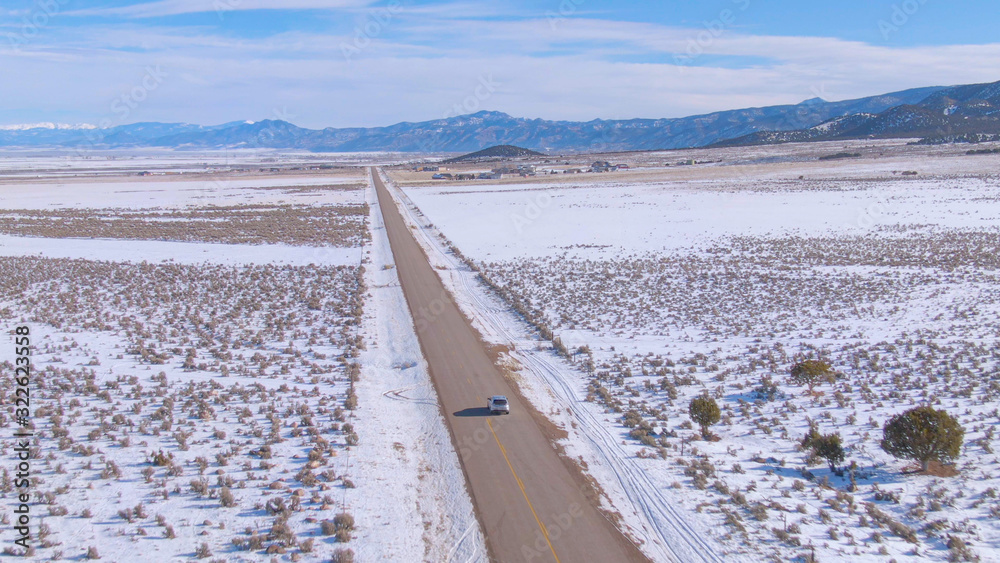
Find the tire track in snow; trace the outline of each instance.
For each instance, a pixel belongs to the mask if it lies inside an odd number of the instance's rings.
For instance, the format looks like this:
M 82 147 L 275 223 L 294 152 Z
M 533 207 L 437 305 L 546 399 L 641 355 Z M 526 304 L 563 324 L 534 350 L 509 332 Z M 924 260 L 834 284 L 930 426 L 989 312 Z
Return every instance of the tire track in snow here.
M 630 461 L 629 454 L 622 449 L 619 439 L 610 432 L 605 424 L 588 409 L 575 390 L 559 373 L 559 368 L 541 354 L 516 348 L 510 353 L 531 371 L 544 379 L 564 408 L 568 408 L 583 429 L 580 434 L 588 440 L 614 474 L 631 502 L 638 507 L 652 526 L 661 546 L 668 550 L 673 560 L 685 563 L 696 561 L 711 563 L 723 561 L 715 553 L 716 547 L 705 540 L 703 535 L 688 524 L 685 518 L 674 509 L 669 499 L 664 496 L 643 470 Z M 502 315 L 511 313 L 491 306 L 482 295 L 483 288 L 477 286 L 469 277 L 458 274 L 458 278 L 466 295 L 472 298 L 475 311 L 481 313 L 478 319 L 504 342 L 531 344 L 511 333 L 504 325 Z

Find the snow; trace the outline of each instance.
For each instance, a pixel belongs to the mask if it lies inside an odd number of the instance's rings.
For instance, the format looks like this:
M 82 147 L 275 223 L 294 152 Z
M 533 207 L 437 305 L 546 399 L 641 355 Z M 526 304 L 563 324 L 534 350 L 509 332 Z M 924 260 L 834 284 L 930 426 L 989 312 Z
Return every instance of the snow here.
M 357 553 L 361 561 L 398 561 L 419 560 L 449 562 L 487 562 L 484 538 L 465 487 L 465 479 L 448 433 L 395 269 L 374 191 L 368 190 L 373 238 L 365 276 L 370 291 L 363 331 L 369 348 L 361 355 L 362 375 L 358 388 L 360 406 L 356 416 L 367 420 L 364 426 L 375 429 L 356 450 L 355 469 L 361 472 L 359 493 L 349 501 L 356 512 L 368 515 L 373 529 L 372 535 L 359 535 Z
M 642 153 L 630 174 L 490 183 L 407 185 L 392 188 L 443 281 L 486 340 L 507 346 L 524 395 L 569 435 L 560 444 L 601 486 L 603 508 L 621 517 L 617 524 L 656 562 L 794 560 L 814 549 L 820 561 L 944 561 L 949 536 L 961 537 L 983 561 L 999 561 L 1000 465 L 990 446 L 997 425 L 1000 289 L 994 249 L 1000 237 L 1000 157 L 966 158 L 955 148 L 909 148 L 897 142 L 876 142 L 861 160 L 806 163 L 801 146 L 694 152 L 698 160 L 747 159 L 775 164 L 655 168 L 679 153 Z M 206 541 L 218 559 L 265 562 L 273 556 L 231 548 L 247 526 L 266 533 L 275 517 L 254 504 L 285 493 L 265 492 L 267 481 L 295 481 L 311 445 L 287 420 L 269 470 L 243 448 L 229 465 L 205 473 L 214 489 L 218 469 L 248 485 L 234 489 L 240 508 L 221 510 L 218 499 L 191 493 L 188 483 L 200 477 L 195 457 L 213 458 L 227 442 L 212 437 L 213 425 L 241 444 L 254 444 L 270 424 L 267 400 L 230 394 L 231 385 L 261 385 L 279 413 L 309 405 L 332 448 L 325 458 L 336 478 L 288 520 L 299 539 L 317 539 L 317 550 L 302 560 L 328 560 L 333 548 L 350 547 L 360 560 L 486 561 L 484 543 L 396 275 L 374 194 L 362 170 L 279 176 L 125 176 L 137 167 L 203 170 L 202 162 L 229 162 L 232 156 L 146 152 L 127 160 L 90 160 L 5 152 L 0 159 L 0 215 L 5 210 L 184 208 L 244 204 L 369 205 L 372 241 L 352 248 L 0 236 L 0 263 L 12 280 L 0 298 L 6 324 L 30 320 L 36 332 L 34 362 L 65 386 L 89 373 L 115 403 L 90 393 L 65 392 L 70 437 L 101 452 L 85 455 L 48 447 L 54 428 L 47 415 L 35 417 L 45 455 L 34 467 L 69 516 L 50 516 L 35 504 L 59 546 L 40 548 L 35 560 L 78 557 L 93 544 L 106 560 L 127 560 L 138 552 L 153 562 L 193 559 L 195 546 Z M 879 450 L 880 426 L 889 416 L 928 399 L 957 416 L 967 432 L 956 478 L 903 474 L 906 463 Z M 169 326 L 232 307 L 219 321 L 237 337 L 289 324 L 259 349 L 270 365 L 234 358 L 247 374 L 181 368 L 185 347 L 198 347 L 198 362 L 213 363 L 200 323 L 171 334 Z M 160 370 L 188 405 L 177 404 L 177 427 L 161 433 L 116 429 L 88 440 L 106 409 L 147 420 L 163 399 L 151 396 Z M 858 467 L 856 490 L 822 464 L 810 466 L 797 446 L 809 420 L 843 436 Z M 518 292 L 568 346 L 591 349 L 562 358 L 458 257 L 449 244 L 482 266 L 484 274 Z M 349 384 L 340 358 L 355 333 L 362 338 L 357 409 L 345 413 L 360 441 L 348 449 L 344 427 L 333 431 L 333 407 L 341 405 Z M 822 385 L 812 398 L 786 380 L 788 364 L 807 353 L 828 356 L 848 378 Z M 718 442 L 692 439 L 687 402 L 704 391 L 717 398 L 728 421 L 713 426 Z M 247 270 L 271 279 L 266 314 L 215 293 L 240 285 Z M 187 473 L 174 479 L 158 466 L 153 484 L 138 477 L 145 456 L 159 448 L 174 452 Z M 318 534 L 319 523 L 344 509 L 357 520 L 352 541 L 343 545 Z M 365 265 L 364 312 L 359 326 L 344 311 L 353 278 L 341 267 Z M 126 288 L 153 271 L 169 282 L 164 292 L 131 306 Z M 640 444 L 621 423 L 625 411 L 638 410 L 665 446 Z M 918 533 L 919 545 L 872 523 L 867 503 Z M 171 355 L 163 366 L 150 365 L 130 351 L 138 338 Z M 219 418 L 205 424 L 188 414 L 198 398 L 212 398 Z M 336 311 L 307 308 L 307 294 L 288 299 L 305 286 L 335 303 Z M 778 385 L 778 401 L 758 401 L 754 390 L 766 375 Z M 715 472 L 705 489 L 696 488 L 690 471 L 703 461 Z M 115 514 L 142 501 L 151 514 L 132 523 Z M 168 541 L 152 519 L 162 512 L 179 537 Z M 193 432 L 189 450 L 180 450 L 172 433 L 183 427 Z M 98 477 L 107 459 L 126 472 L 122 479 Z M 809 148 L 813 157 L 855 147 L 829 144 Z M 357 155 L 357 162 L 392 161 L 393 155 Z M 594 397 L 600 384 L 622 412 Z M 245 152 L 240 161 L 266 166 L 260 154 Z M 236 419 L 236 403 L 252 410 L 248 422 Z M 117 324 L 131 316 L 145 326 L 127 330 Z M 147 389 L 141 401 L 124 394 L 141 384 Z M 331 370 L 314 382 L 309 363 Z M 84 169 L 101 169 L 104 178 L 79 178 Z M 48 278 L 71 267 L 79 279 Z M 875 489 L 899 497 L 899 503 L 877 499 Z M 757 502 L 767 509 L 760 521 L 750 515 Z M 801 545 L 776 538 L 784 527 Z M 610 376 L 590 376 L 587 361 Z M 57 263 L 62 258 L 89 260 L 83 265 Z M 190 287 L 170 276 L 196 277 Z M 94 320 L 117 328 L 92 328 Z M 78 517 L 88 507 L 96 518 Z
M 27 322 L 32 328 L 36 374 L 48 369 L 47 382 L 67 386 L 59 401 L 82 400 L 81 407 L 65 406 L 68 436 L 80 447 L 95 447 L 94 455 L 61 450 L 49 414 L 35 415 L 42 457 L 32 469 L 43 480 L 34 492 L 56 494 L 54 505 L 33 504 L 33 528 L 44 521 L 56 546 L 37 546 L 36 561 L 80 557 L 93 545 L 105 561 L 128 561 L 139 551 L 150 563 L 194 559 L 196 547 L 205 542 L 216 559 L 251 562 L 279 560 L 328 561 L 337 547 L 351 548 L 360 560 L 485 562 L 485 544 L 398 283 L 373 192 L 362 170 L 319 176 L 232 179 L 224 184 L 182 179 L 142 182 L 122 176 L 93 181 L 79 178 L 0 187 L 0 209 L 191 209 L 209 205 L 274 204 L 371 205 L 372 243 L 348 248 L 225 244 L 168 241 L 0 236 L 0 265 L 13 281 L 0 287 L 0 313 L 8 327 Z M 316 473 L 330 473 L 311 486 L 298 480 L 312 447 L 296 415 L 277 427 L 281 437 L 268 460 L 251 454 L 272 409 L 284 416 L 307 407 L 319 432 L 331 445 Z M 290 512 L 288 524 L 300 543 L 280 556 L 234 548 L 233 540 L 249 539 L 246 528 L 267 536 L 276 516 L 265 511 L 265 501 L 302 498 L 302 510 Z M 152 394 L 162 386 L 166 395 L 183 396 L 173 408 L 176 425 L 164 432 L 117 423 L 91 439 L 87 433 L 99 428 L 97 410 L 148 423 L 162 399 Z M 349 386 L 342 357 L 355 333 L 361 337 L 357 408 L 334 422 Z M 367 290 L 360 326 L 347 323 L 352 271 L 364 262 Z M 343 511 L 353 515 L 356 525 L 348 544 L 320 534 L 320 523 Z M 88 375 L 117 402 L 112 404 L 73 388 Z M 175 455 L 182 477 L 147 462 L 160 449 Z M 236 508 L 220 508 L 218 479 L 233 477 Z M 137 341 L 169 356 L 162 365 L 151 365 L 136 353 Z M 212 496 L 197 494 L 189 483 L 202 479 L 196 459 L 208 459 L 207 483 Z M 207 419 L 190 416 L 191 402 L 202 399 L 216 411 Z M 227 374 L 221 372 L 219 342 L 232 339 Z M 197 349 L 198 370 L 181 368 L 186 348 Z M 128 521 L 119 515 L 141 503 L 147 513 Z M 99 477 L 107 462 L 114 462 L 123 476 Z M 33 397 L 42 406 L 56 406 L 48 390 Z M 189 448 L 178 448 L 177 431 L 191 432 Z M 346 424 L 358 434 L 358 444 L 348 447 Z M 160 514 L 177 539 L 165 539 L 166 527 L 154 521 Z M 326 300 L 326 307 L 306 306 L 312 295 Z M 230 451 L 232 461 L 223 467 L 215 455 Z M 43 170 L 53 161 L 48 158 L 28 163 Z M 50 515 L 46 510 L 65 507 L 67 516 Z M 193 315 L 189 323 L 174 314 L 183 310 Z M 260 390 L 245 396 L 234 390 L 240 387 Z M 9 371 L 3 372 L 3 385 L 12 388 Z M 315 542 L 311 553 L 301 548 L 308 539 Z M 7 452 L 11 446 L 9 434 L 0 439 Z M 14 361 L 8 346 L 0 361 Z M 10 427 L 9 413 L 4 409 L 0 421 Z M 138 473 L 153 468 L 151 482 Z M 263 342 L 253 345 L 254 334 L 264 334 Z
M 273 445 L 272 468 L 243 466 L 236 447 L 228 464 L 215 461 L 227 452 L 221 444 L 235 445 L 252 436 L 265 411 L 236 416 L 240 406 L 264 406 L 254 396 L 228 395 L 233 388 L 253 388 L 296 396 L 285 408 L 311 402 L 304 389 L 316 388 L 331 398 L 344 394 L 343 380 L 306 383 L 298 372 L 279 379 L 277 374 L 255 377 L 237 372 L 239 361 L 233 362 L 234 372 L 227 375 L 216 369 L 183 369 L 176 357 L 156 367 L 140 361 L 131 350 L 136 343 L 120 331 L 84 329 L 76 319 L 91 322 L 99 312 L 111 327 L 122 312 L 112 295 L 126 300 L 139 293 L 138 287 L 122 294 L 110 279 L 97 279 L 91 266 L 74 279 L 62 282 L 82 289 L 74 298 L 89 301 L 82 316 L 65 315 L 60 327 L 22 316 L 10 321 L 31 326 L 36 380 L 73 389 L 73 378 L 90 373 L 95 385 L 116 396 L 117 405 L 107 405 L 109 426 L 102 426 L 84 413 L 98 404 L 92 393 L 73 393 L 65 405 L 37 387 L 33 389 L 37 443 L 46 461 L 33 464 L 33 474 L 42 479 L 34 490 L 39 493 L 57 491 L 46 512 L 44 503 L 33 505 L 34 526 L 44 523 L 51 531 L 52 547 L 39 547 L 34 561 L 76 557 L 94 545 L 103 557 L 113 561 L 131 560 L 138 549 L 148 561 L 169 561 L 193 556 L 194 548 L 204 541 L 212 552 L 231 561 L 259 561 L 262 557 L 233 549 L 231 539 L 241 535 L 245 527 L 259 528 L 269 518 L 262 509 L 274 487 L 262 496 L 254 481 L 285 483 L 302 468 L 308 448 L 290 432 Z M 208 298 L 214 307 L 225 309 L 230 304 L 220 290 L 239 278 L 239 272 L 216 266 L 179 269 L 170 266 L 178 276 L 204 272 L 198 283 L 162 287 L 165 296 L 174 291 L 189 295 L 188 304 L 200 308 Z M 198 388 L 189 400 L 201 402 L 212 414 L 194 417 L 188 402 L 169 417 L 174 426 L 149 430 L 150 416 L 158 407 L 137 399 L 143 387 L 152 390 L 162 385 L 164 392 Z M 307 519 L 334 512 L 306 501 L 306 510 L 292 513 L 290 523 L 302 541 L 317 533 Z M 303 340 L 297 346 L 318 363 L 344 352 L 340 346 L 318 344 L 308 348 Z M 234 478 L 232 489 L 238 503 L 232 510 L 220 508 L 215 482 L 224 478 Z M 75 441 L 73 454 L 61 441 L 45 410 L 66 409 L 65 436 Z M 323 279 L 310 282 L 324 285 L 332 296 L 351 276 L 327 271 Z M 169 452 L 183 477 L 148 462 L 156 451 Z M 125 274 L 116 279 L 132 284 L 151 270 L 125 265 L 107 265 Z M 133 308 L 131 317 L 152 328 L 163 318 L 146 307 L 140 312 Z M 330 466 L 340 475 L 351 475 L 336 447 L 328 453 Z M 161 351 L 179 343 L 179 333 L 150 343 Z M 188 485 L 203 479 L 214 495 L 190 494 Z M 48 306 L 47 289 L 35 284 L 27 295 Z M 262 351 L 280 356 L 278 345 L 292 346 L 271 341 L 261 346 Z M 119 514 L 142 504 L 145 511 L 128 520 Z M 197 458 L 210 459 L 211 473 L 197 470 Z M 145 407 L 145 420 L 136 428 L 128 422 Z M 335 313 L 324 313 L 323 321 L 333 326 L 341 324 Z M 276 273 L 279 277 L 286 274 L 299 283 L 306 271 Z M 209 362 L 209 352 L 199 345 L 198 362 Z M 7 302 L 17 313 L 26 314 L 31 307 Z M 168 308 L 178 301 L 167 298 L 151 307 Z M 163 537 L 168 525 L 176 532 L 175 541 Z M 320 422 L 314 395 L 311 414 Z M 122 472 L 120 476 L 104 475 L 105 468 Z M 258 266 L 254 271 L 264 279 L 270 275 Z M 187 433 L 188 446 L 181 446 L 181 433 Z M 140 471 L 153 471 L 147 479 L 140 478 Z M 265 308 L 274 304 L 274 300 L 262 299 Z M 358 513 L 361 528 L 366 526 L 363 514 Z M 120 389 L 129 389 L 129 396 L 118 395 Z M 252 315 L 234 317 L 253 321 Z M 54 511 L 65 508 L 63 518 Z M 300 304 L 296 313 L 306 314 Z M 224 326 L 228 321 L 212 319 Z
M 180 208 L 253 204 L 359 205 L 364 203 L 364 190 L 359 188 L 364 179 L 360 170 L 348 175 L 243 179 L 220 181 L 65 181 L 57 183 L 43 182 L 28 185 L 14 184 L 0 185 L 0 205 L 7 210 L 115 209 Z M 267 245 L 239 245 L 168 241 L 89 239 L 57 239 L 0 235 L 0 256 L 36 256 L 116 261 L 236 264 L 267 263 L 298 265 L 345 265 L 358 263 L 361 257 L 359 248 L 304 247 L 279 244 Z
M 940 519 L 984 561 L 1000 560 L 995 492 L 1000 485 L 997 459 L 989 445 L 998 423 L 994 390 L 998 344 L 1000 305 L 995 255 L 1000 233 L 1000 158 L 978 159 L 908 147 L 879 145 L 891 158 L 868 157 L 850 162 L 780 162 L 773 166 L 716 165 L 699 169 L 585 179 L 404 186 L 409 213 L 446 282 L 487 339 L 513 347 L 528 398 L 571 433 L 566 449 L 583 459 L 628 528 L 655 560 L 691 560 L 683 539 L 694 535 L 709 543 L 696 551 L 725 558 L 792 560 L 814 551 L 819 560 L 938 561 L 961 556 L 934 527 Z M 901 474 L 908 462 L 894 459 L 879 449 L 880 427 L 889 417 L 928 399 L 958 418 L 967 431 L 956 478 Z M 480 265 L 485 273 L 529 303 L 571 350 L 588 345 L 593 362 L 613 375 L 597 380 L 586 375 L 584 353 L 562 360 L 450 250 L 449 243 Z M 809 467 L 797 445 L 811 421 L 844 437 L 848 460 L 858 461 L 857 488 L 824 467 Z M 846 376 L 811 399 L 787 379 L 793 359 L 819 353 Z M 730 421 L 714 427 L 719 442 L 692 441 L 686 404 L 704 390 L 716 397 Z M 621 412 L 634 408 L 653 409 L 643 415 L 666 445 L 666 460 L 628 436 Z M 916 546 L 883 528 L 858 524 L 870 506 L 919 533 Z M 714 470 L 706 491 L 697 489 L 687 470 L 704 458 Z M 597 383 L 605 386 L 623 411 L 584 398 Z M 759 401 L 754 392 L 764 376 L 778 384 L 778 401 Z M 746 149 L 782 159 L 795 158 L 797 147 Z M 760 520 L 736 503 L 737 494 L 768 509 Z M 658 385 L 672 374 L 678 398 L 669 401 Z M 878 489 L 898 496 L 899 504 L 880 502 Z M 788 542 L 777 537 L 783 528 L 791 531 Z M 905 170 L 920 170 L 918 178 L 900 175 Z M 730 150 L 704 156 L 734 156 Z
M 475 275 L 441 244 L 440 234 L 409 201 L 406 195 L 387 183 L 406 204 L 401 207 L 408 222 L 418 227 L 418 238 L 445 284 L 465 313 L 470 316 L 476 329 L 490 342 L 510 346 L 512 358 L 525 367 L 519 385 L 534 406 L 570 434 L 562 443 L 570 457 L 582 459 L 588 473 L 594 477 L 604 492 L 605 508 L 624 517 L 624 532 L 638 539 L 642 550 L 659 561 L 721 561 L 721 549 L 710 540 L 710 528 L 673 507 L 676 497 L 653 486 L 643 469 L 624 453 L 619 439 L 593 407 L 584 402 L 586 382 L 575 376 L 572 369 L 557 360 L 546 350 L 537 350 L 538 342 L 505 306 L 476 282 Z M 730 560 L 741 561 L 739 557 L 728 556 Z
M 821 132 L 829 131 L 833 126 L 838 124 L 843 118 L 836 118 L 838 119 L 831 120 L 827 122 L 822 123 L 812 127 L 811 130 L 818 131 L 823 131 Z
M 82 182 L 78 180 L 55 183 L 45 182 L 26 184 L 0 184 L 0 204 L 6 209 L 116 208 L 136 208 L 202 206 L 215 205 L 220 206 L 244 204 L 251 200 L 255 203 L 268 204 L 324 204 L 339 205 L 360 203 L 361 189 L 350 189 L 363 183 L 360 175 L 342 176 L 260 178 L 225 178 L 205 180 L 109 181 Z M 330 190 L 323 190 L 320 186 L 335 186 Z M 315 191 L 296 189 L 314 187 Z M 266 189 L 283 187 L 289 190 Z
M 18 179 L 99 177 L 110 181 L 126 179 L 121 177 L 131 173 L 147 172 L 160 177 L 170 175 L 172 180 L 184 180 L 184 175 L 210 175 L 209 181 L 225 181 L 235 176 L 264 178 L 277 176 L 266 169 L 277 166 L 285 170 L 280 177 L 287 178 L 292 172 L 304 177 L 328 177 L 342 174 L 362 178 L 361 166 L 390 164 L 410 160 L 414 155 L 391 153 L 320 153 L 271 149 L 174 150 L 159 148 L 140 148 L 125 150 L 59 148 L 4 148 L 0 153 L 0 171 L 4 178 Z
M 41 123 L 25 124 L 18 124 L 0 125 L 0 130 L 17 131 L 25 131 L 37 129 L 58 130 L 90 130 L 97 129 L 96 125 L 88 124 L 69 124 L 46 122 Z
M 634 253 L 671 250 L 706 244 L 732 236 L 815 236 L 832 232 L 866 233 L 873 225 L 924 222 L 944 228 L 988 227 L 1000 224 L 1000 210 L 982 205 L 965 190 L 983 189 L 982 198 L 1000 195 L 1000 182 L 989 179 L 961 181 L 945 179 L 846 185 L 842 188 L 819 181 L 799 186 L 762 181 L 756 191 L 735 189 L 740 179 L 726 181 L 581 184 L 573 187 L 542 183 L 526 186 L 481 185 L 470 191 L 457 191 L 453 186 L 408 188 L 407 193 L 432 223 L 437 224 L 460 249 L 479 260 L 509 260 L 527 256 L 543 256 L 564 250 L 579 256 L 614 256 L 622 252 Z

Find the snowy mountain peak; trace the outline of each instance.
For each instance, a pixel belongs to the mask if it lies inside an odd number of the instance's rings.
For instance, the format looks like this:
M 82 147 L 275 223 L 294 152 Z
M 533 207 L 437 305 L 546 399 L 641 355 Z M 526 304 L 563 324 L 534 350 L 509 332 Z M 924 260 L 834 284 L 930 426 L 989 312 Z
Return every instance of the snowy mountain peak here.
M 67 124 L 46 122 L 41 123 L 0 125 L 0 130 L 11 131 L 27 131 L 39 129 L 50 130 L 90 130 L 97 129 L 96 125 L 89 124 Z

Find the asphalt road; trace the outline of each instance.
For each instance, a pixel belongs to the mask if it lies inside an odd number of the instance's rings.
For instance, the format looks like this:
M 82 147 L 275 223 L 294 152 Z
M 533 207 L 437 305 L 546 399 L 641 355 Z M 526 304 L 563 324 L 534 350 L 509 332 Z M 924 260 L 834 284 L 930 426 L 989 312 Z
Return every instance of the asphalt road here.
M 480 337 L 452 300 L 406 223 L 375 169 L 371 170 L 402 289 L 416 325 L 419 341 L 461 463 L 478 517 L 485 531 L 487 545 L 493 562 L 616 562 L 649 561 L 594 505 L 593 492 L 578 469 L 558 453 L 550 439 L 555 431 L 542 416 L 530 409 L 501 374 Z M 507 395 L 512 414 L 491 416 L 485 407 L 489 395 Z

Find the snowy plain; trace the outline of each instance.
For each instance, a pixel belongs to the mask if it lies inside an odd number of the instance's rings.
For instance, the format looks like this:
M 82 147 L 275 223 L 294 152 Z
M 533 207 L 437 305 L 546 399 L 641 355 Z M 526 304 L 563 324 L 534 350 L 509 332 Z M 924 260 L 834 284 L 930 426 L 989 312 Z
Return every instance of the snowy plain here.
M 685 168 L 661 166 L 689 153 L 636 154 L 628 175 L 547 177 L 470 184 L 401 182 L 396 194 L 444 281 L 487 340 L 510 348 L 507 367 L 533 405 L 568 432 L 561 445 L 602 487 L 606 513 L 655 561 L 861 560 L 865 561 L 1000 560 L 1000 464 L 990 446 L 997 423 L 1000 298 L 996 264 L 1000 201 L 1000 159 L 878 142 L 861 161 L 816 163 L 817 147 L 691 152 L 714 163 Z M 38 513 L 54 545 L 36 550 L 35 559 L 78 558 L 93 544 L 106 560 L 121 560 L 138 548 L 152 561 L 193 560 L 204 542 L 213 561 L 328 560 L 339 548 L 351 548 L 360 560 L 483 561 L 483 539 L 422 360 L 380 223 L 376 201 L 362 169 L 321 175 L 65 178 L 75 173 L 29 157 L 11 165 L 11 174 L 54 175 L 29 181 L 0 179 L 0 216 L 4 210 L 112 209 L 140 210 L 242 205 L 369 205 L 370 240 L 348 247 L 0 236 L 0 264 L 11 280 L 0 303 L 6 324 L 29 319 L 39 333 L 35 361 L 63 391 L 42 396 Z M 960 417 L 967 434 L 956 478 L 906 474 L 907 464 L 879 451 L 880 423 L 918 401 L 930 401 Z M 845 436 L 849 460 L 857 461 L 856 488 L 796 447 L 811 421 Z M 810 354 L 830 359 L 846 376 L 809 397 L 786 379 L 789 364 Z M 573 353 L 563 358 L 460 258 L 462 254 L 545 321 Z M 687 400 L 707 390 L 724 406 L 717 442 L 700 441 L 687 418 Z M 356 520 L 346 544 L 322 533 L 322 524 L 345 510 Z M 633 409 L 653 428 L 654 447 L 631 436 L 622 414 Z M 755 390 L 766 376 L 778 385 L 779 400 L 761 400 Z M 169 466 L 149 462 L 159 449 L 174 455 Z M 235 496 L 236 508 L 219 507 L 223 486 Z M 48 446 L 60 436 L 74 440 L 63 449 Z M 899 524 L 916 533 L 916 544 L 901 536 Z M 358 155 L 359 164 L 392 157 Z M 364 266 L 363 286 L 351 275 Z M 201 326 L 218 313 L 219 325 Z M 363 297 L 362 311 L 347 305 Z
M 718 542 L 717 553 L 748 558 L 894 561 L 1000 559 L 999 461 L 990 446 L 997 425 L 1000 298 L 996 259 L 1000 242 L 1000 158 L 965 157 L 956 147 L 931 159 L 928 151 L 885 142 L 878 149 L 892 156 L 820 164 L 797 153 L 823 149 L 790 147 L 756 149 L 780 165 L 726 163 L 734 151 L 720 151 L 711 165 L 657 170 L 642 165 L 663 155 L 636 155 L 632 172 L 514 179 L 508 182 L 428 183 L 396 171 L 413 213 L 467 311 L 487 338 L 513 346 L 530 399 L 551 416 L 570 410 L 564 428 L 587 428 L 567 440 L 566 449 L 582 456 L 634 533 L 656 560 L 672 560 L 654 544 L 678 532 L 678 519 Z M 967 431 L 956 478 L 906 474 L 910 465 L 880 451 L 881 426 L 890 415 L 926 402 L 957 416 Z M 798 444 L 811 425 L 843 435 L 856 484 L 816 464 Z M 843 376 L 811 397 L 789 382 L 788 370 L 795 361 L 810 357 L 828 359 Z M 570 354 L 559 358 L 508 302 L 499 302 L 452 250 L 456 250 L 558 336 Z M 687 415 L 688 400 L 707 391 L 723 408 L 723 423 L 712 428 L 719 441 L 701 442 Z M 624 468 L 641 473 L 651 496 L 680 514 L 659 519 L 647 510 Z M 647 442 L 638 441 L 622 417 L 633 410 L 653 429 Z M 762 397 L 757 392 L 765 382 L 776 384 L 777 395 Z M 594 445 L 603 431 L 614 439 Z
M 36 377 L 43 381 L 33 410 L 37 451 L 32 560 L 80 559 L 93 546 L 104 560 L 128 561 L 138 548 L 149 561 L 205 560 L 216 561 L 327 561 L 348 549 L 363 561 L 482 561 L 485 553 L 483 539 L 422 360 L 375 204 L 364 223 L 349 223 L 372 233 L 359 244 L 236 244 L 129 239 L 127 232 L 103 239 L 0 235 L 0 266 L 6 275 L 0 307 L 6 325 L 27 324 L 32 328 Z M 377 202 L 362 168 L 328 175 L 173 179 L 133 177 L 38 179 L 26 184 L 6 179 L 0 183 L 0 214 L 84 210 L 127 214 L 151 209 L 184 211 L 255 205 L 357 206 Z M 346 513 L 355 521 L 344 537 L 334 533 L 332 521 Z M 0 495 L 6 507 L 13 496 L 6 462 Z M 11 404 L 0 410 L 0 427 L 13 431 Z M 28 165 L 50 171 L 52 160 L 27 160 Z M 4 550 L 12 546 L 12 531 L 5 525 Z M 0 440 L 8 453 L 13 446 L 8 432 Z M 11 388 L 10 369 L 3 370 L 4 388 Z M 2 361 L 11 362 L 12 345 L 3 351 Z
M 477 283 L 475 273 L 457 257 L 440 231 L 429 222 L 403 191 L 394 188 L 390 182 L 390 187 L 400 202 L 404 216 L 420 235 L 418 239 L 447 287 L 477 330 L 491 343 L 506 346 L 516 382 L 535 408 L 555 422 L 569 437 L 559 443 L 596 481 L 602 492 L 602 507 L 608 514 L 620 519 L 620 529 L 637 543 L 647 555 L 658 561 L 721 561 L 722 550 L 710 540 L 708 526 L 690 520 L 690 515 L 674 510 L 672 499 L 657 491 L 640 468 L 636 467 L 617 443 L 617 439 L 583 402 L 584 389 L 575 382 L 573 370 L 557 361 L 548 349 L 541 347 L 536 337 L 513 315 L 508 306 Z M 741 561 L 740 556 L 731 554 L 729 559 Z

